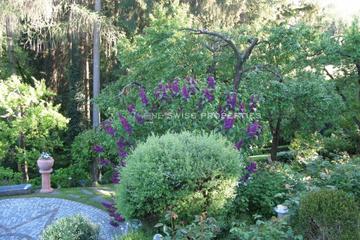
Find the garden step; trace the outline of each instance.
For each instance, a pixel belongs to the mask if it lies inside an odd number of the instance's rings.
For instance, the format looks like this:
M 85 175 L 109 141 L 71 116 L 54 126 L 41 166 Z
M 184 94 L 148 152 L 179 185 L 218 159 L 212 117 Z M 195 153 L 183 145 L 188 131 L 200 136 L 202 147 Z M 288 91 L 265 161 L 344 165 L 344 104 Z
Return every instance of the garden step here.
M 27 194 L 31 193 L 32 189 L 32 185 L 30 184 L 21 184 L 17 185 L 1 186 L 0 187 L 0 196 L 8 195 L 12 195 Z

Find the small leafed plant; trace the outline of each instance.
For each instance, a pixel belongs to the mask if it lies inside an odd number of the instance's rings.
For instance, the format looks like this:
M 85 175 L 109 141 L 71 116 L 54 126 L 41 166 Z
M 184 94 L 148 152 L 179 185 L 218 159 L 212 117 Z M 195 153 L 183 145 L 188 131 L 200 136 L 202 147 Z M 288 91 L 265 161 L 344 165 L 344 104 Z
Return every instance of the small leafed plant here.
M 212 217 L 208 217 L 206 212 L 201 213 L 200 215 L 196 215 L 194 220 L 190 224 L 186 225 L 181 220 L 180 222 L 176 213 L 172 211 L 168 211 L 165 216 L 165 223 L 159 223 L 155 225 L 155 228 L 159 228 L 163 233 L 165 235 L 164 240 L 181 240 L 185 239 L 190 240 L 208 240 L 215 239 L 216 235 L 220 232 L 220 228 L 217 223 L 216 219 Z
M 42 152 L 40 156 L 40 159 L 46 160 L 50 160 L 51 158 L 51 157 L 50 153 L 46 152 Z
M 121 213 L 127 218 L 134 218 L 143 219 L 150 216 L 159 220 L 167 210 L 171 209 L 179 214 L 179 219 L 191 221 L 194 215 L 198 215 L 205 211 L 213 214 L 223 211 L 225 204 L 233 199 L 236 185 L 243 167 L 243 161 L 234 146 L 219 134 L 198 134 L 190 132 L 183 132 L 179 134 L 168 133 L 160 137 L 155 136 L 149 137 L 145 143 L 140 143 L 136 149 L 127 157 L 127 166 L 120 171 L 121 180 L 117 193 L 117 205 Z
M 99 238 L 100 229 L 99 226 L 94 224 L 87 219 L 80 215 L 76 215 L 74 216 L 60 219 L 51 225 L 46 228 L 43 233 L 41 239 L 44 240 L 98 240 Z

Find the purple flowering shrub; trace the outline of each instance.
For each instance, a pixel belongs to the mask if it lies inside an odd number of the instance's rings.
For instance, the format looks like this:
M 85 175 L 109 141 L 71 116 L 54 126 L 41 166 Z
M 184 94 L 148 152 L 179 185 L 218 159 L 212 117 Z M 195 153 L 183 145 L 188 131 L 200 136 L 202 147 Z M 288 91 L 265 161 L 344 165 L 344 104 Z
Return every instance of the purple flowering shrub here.
M 75 168 L 79 168 L 90 173 L 93 166 L 93 161 L 96 160 L 99 171 L 99 181 L 102 183 L 110 183 L 112 179 L 112 175 L 118 172 L 117 167 L 120 162 L 118 155 L 116 146 L 113 142 L 113 136 L 115 136 L 115 130 L 113 130 L 109 121 L 102 122 L 103 130 L 98 129 L 94 130 L 89 130 L 84 132 L 76 137 L 72 146 L 71 152 L 72 158 L 72 165 Z M 77 176 L 68 176 L 74 178 Z
M 99 129 L 103 134 L 107 135 L 107 148 L 99 142 L 91 146 L 93 154 L 97 155 L 99 162 L 99 168 L 113 168 L 112 183 L 121 183 L 123 178 L 121 169 L 127 166 L 127 158 L 130 151 L 136 147 L 137 142 L 144 141 L 153 133 L 161 135 L 169 131 L 177 133 L 184 131 L 204 131 L 209 133 L 214 132 L 224 136 L 232 143 L 232 148 L 246 153 L 246 145 L 250 144 L 260 136 L 262 128 L 257 120 L 259 116 L 256 110 L 259 104 L 257 98 L 253 96 L 246 97 L 227 91 L 224 86 L 213 77 L 209 76 L 203 81 L 190 77 L 183 79 L 177 79 L 167 82 L 159 82 L 152 91 L 138 85 L 130 85 L 130 89 L 123 89 L 121 100 L 124 104 L 124 108 L 113 112 L 112 117 L 102 123 Z M 116 158 L 107 156 L 107 152 L 115 148 Z M 242 170 L 237 167 L 238 173 Z

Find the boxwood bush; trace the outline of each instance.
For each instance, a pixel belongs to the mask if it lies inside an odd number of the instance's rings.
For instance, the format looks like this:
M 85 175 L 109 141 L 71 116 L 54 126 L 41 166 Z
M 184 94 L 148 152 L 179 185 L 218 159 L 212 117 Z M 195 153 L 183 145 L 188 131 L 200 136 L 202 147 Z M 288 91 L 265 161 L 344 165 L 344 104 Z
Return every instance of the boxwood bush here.
M 81 215 L 77 215 L 61 219 L 52 224 L 45 229 L 42 235 L 42 240 L 98 240 L 100 231 L 99 226 L 92 223 Z
M 297 223 L 298 231 L 302 233 L 306 239 L 317 239 L 340 240 L 345 240 L 360 239 L 360 213 L 359 208 L 353 197 L 342 191 L 338 190 L 322 190 L 314 192 L 310 192 L 301 199 L 298 214 L 298 219 Z
M 181 219 L 191 220 L 194 215 L 207 211 L 211 214 L 218 213 L 228 201 L 234 197 L 234 190 L 243 167 L 239 152 L 225 138 L 215 134 L 199 134 L 187 132 L 176 134 L 168 133 L 160 137 L 156 136 L 149 137 L 145 143 L 140 143 L 127 159 L 127 166 L 120 171 L 121 179 L 117 193 L 117 202 L 120 212 L 127 218 L 136 218 L 145 219 L 149 217 L 157 219 L 164 215 L 165 211 L 170 209 L 178 214 Z

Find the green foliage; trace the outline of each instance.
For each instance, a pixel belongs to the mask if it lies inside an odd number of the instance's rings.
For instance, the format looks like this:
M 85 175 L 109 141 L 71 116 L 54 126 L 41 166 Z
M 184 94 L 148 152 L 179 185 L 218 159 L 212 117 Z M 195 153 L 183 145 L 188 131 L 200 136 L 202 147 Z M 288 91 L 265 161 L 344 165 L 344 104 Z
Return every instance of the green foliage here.
M 99 226 L 92 223 L 88 220 L 80 215 L 75 215 L 75 216 L 64 218 L 57 221 L 51 225 L 46 228 L 43 233 L 41 239 L 44 240 L 98 240 L 100 231 Z
M 208 217 L 206 213 L 202 213 L 201 215 L 196 215 L 194 220 L 189 224 L 184 226 L 184 222 L 179 221 L 177 214 L 173 212 L 169 211 L 165 216 L 165 221 L 170 224 L 168 225 L 161 223 L 156 224 L 155 227 L 161 229 L 165 236 L 163 240 L 174 240 L 172 239 L 181 240 L 195 240 L 199 239 L 208 240 L 215 239 L 217 235 L 221 230 L 217 224 L 217 220 L 211 217 Z
M 304 162 L 308 161 L 317 157 L 319 152 L 323 147 L 323 143 L 322 138 L 319 134 L 306 135 L 296 134 L 294 138 L 292 140 L 290 145 L 290 149 L 294 151 L 296 156 L 296 160 L 300 162 Z
M 308 239 L 342 239 L 347 240 L 360 238 L 360 224 L 359 226 L 360 214 L 359 208 L 354 198 L 349 196 L 345 192 L 336 190 L 321 190 L 319 191 L 309 193 L 301 199 L 300 206 L 298 212 L 298 221 L 297 223 L 298 231 L 302 233 Z
M 59 113 L 60 106 L 54 105 L 51 99 L 52 93 L 46 89 L 44 81 L 37 81 L 33 78 L 34 86 L 29 85 L 21 82 L 20 78 L 13 76 L 6 80 L 0 80 L 0 116 L 1 114 L 0 123 L 1 128 L 0 133 L 0 157 L 5 157 L 12 160 L 11 164 L 17 163 L 22 164 L 27 163 L 30 169 L 36 169 L 36 161 L 42 151 L 52 152 L 62 146 L 60 135 L 61 131 L 65 129 L 68 121 L 64 116 Z
M 331 162 L 322 160 L 314 161 L 310 163 L 306 166 L 307 173 L 311 175 L 316 181 L 316 185 L 324 187 L 332 187 L 337 189 L 342 190 L 355 197 L 356 199 L 360 199 L 360 158 L 355 158 L 351 160 L 342 159 L 342 161 L 335 162 Z
M 260 215 L 264 217 L 269 217 L 274 215 L 273 209 L 277 204 L 282 203 L 285 199 L 287 191 L 285 188 L 286 179 L 283 174 L 264 170 L 261 170 L 252 175 L 252 177 L 245 183 L 239 184 L 237 191 L 237 195 L 233 203 L 230 213 L 233 217 L 239 217 L 240 214 L 247 214 L 251 216 L 255 214 Z
M 108 86 L 102 93 L 99 98 L 100 107 L 110 113 L 115 112 L 124 107 L 118 99 L 118 90 L 127 84 L 133 82 L 139 83 L 150 89 L 154 88 L 159 80 L 166 81 L 183 76 L 193 76 L 198 78 L 203 77 L 211 63 L 211 53 L 203 47 L 201 38 L 179 29 L 183 28 L 190 27 L 190 19 L 187 15 L 186 10 L 180 7 L 175 9 L 171 17 L 166 15 L 163 9 L 159 8 L 155 11 L 149 26 L 144 30 L 144 34 L 136 36 L 133 40 L 123 39 L 119 43 L 119 55 L 118 57 L 122 64 L 121 72 L 126 72 L 126 75 L 122 74 L 116 83 Z
M 3 185 L 11 185 L 21 183 L 22 179 L 21 173 L 15 172 L 9 168 L 5 168 L 0 166 L 0 186 Z
M 116 146 L 113 142 L 112 138 L 107 134 L 99 129 L 92 129 L 83 132 L 75 137 L 73 144 L 72 142 L 71 151 L 73 169 L 79 168 L 83 170 L 80 178 L 77 177 L 75 182 L 73 181 L 70 183 L 75 184 L 79 184 L 79 180 L 88 180 L 88 174 L 85 175 L 86 171 L 88 173 L 92 171 L 93 163 L 94 159 L 107 159 L 116 165 L 118 162 L 117 151 Z M 99 180 L 103 183 L 109 183 L 111 174 L 113 170 L 107 166 L 107 168 L 98 166 L 101 174 L 105 177 Z M 104 152 L 100 153 L 95 153 L 92 148 L 96 143 L 104 147 Z M 70 174 L 75 171 L 70 169 L 65 172 Z M 64 178 L 62 183 L 67 182 Z
M 260 110 L 263 119 L 268 121 L 272 134 L 275 130 L 278 121 L 279 123 L 279 131 L 281 139 L 290 140 L 297 133 L 307 135 L 320 130 L 327 124 L 332 123 L 336 123 L 340 116 L 343 106 L 340 96 L 336 93 L 335 86 L 332 82 L 324 80 L 323 72 L 315 71 L 319 66 L 320 60 L 316 58 L 310 58 L 309 55 L 316 54 L 314 49 L 319 45 L 319 34 L 316 28 L 302 23 L 290 27 L 285 24 L 272 26 L 273 25 L 266 26 L 261 32 L 268 43 L 269 44 L 259 45 L 254 54 L 252 63 L 256 66 L 254 71 L 249 73 L 247 77 L 246 86 L 263 99 Z
M 91 181 L 89 173 L 87 170 L 82 168 L 81 165 L 77 164 L 78 165 L 70 165 L 69 167 L 65 168 L 56 169 L 54 173 L 52 175 L 52 182 L 55 186 L 60 187 L 69 188 L 67 187 L 88 186 L 91 184 Z
M 126 234 L 119 237 L 118 240 L 143 240 L 150 239 L 149 237 L 144 234 L 144 233 L 140 231 L 135 231 L 137 232 L 130 232 Z
M 184 132 L 179 134 L 168 133 L 160 137 L 152 136 L 144 143 L 140 143 L 127 159 L 127 166 L 120 171 L 121 181 L 117 193 L 117 204 L 120 212 L 127 218 L 141 218 L 151 217 L 160 218 L 167 210 L 171 209 L 178 214 L 180 219 L 187 219 L 206 210 L 211 214 L 220 212 L 226 203 L 234 197 L 234 192 L 241 167 L 241 160 L 238 153 L 229 142 L 217 135 L 197 134 Z
M 331 174 L 329 179 L 326 182 L 328 185 L 335 186 L 339 189 L 352 194 L 354 195 L 356 199 L 360 200 L 360 160 L 359 158 L 351 160 L 347 163 L 341 164 L 337 164 L 335 168 Z
M 273 240 L 285 240 L 289 239 L 298 240 L 304 239 L 298 235 L 296 237 L 290 226 L 285 221 L 281 220 L 271 220 L 267 221 L 257 220 L 255 225 L 248 225 L 245 223 L 236 224 L 230 229 L 231 239 L 251 240 L 255 239 L 260 240 L 260 239 Z

